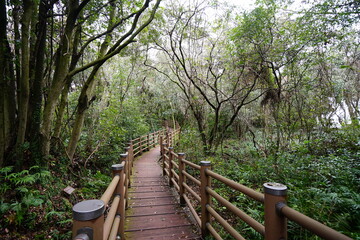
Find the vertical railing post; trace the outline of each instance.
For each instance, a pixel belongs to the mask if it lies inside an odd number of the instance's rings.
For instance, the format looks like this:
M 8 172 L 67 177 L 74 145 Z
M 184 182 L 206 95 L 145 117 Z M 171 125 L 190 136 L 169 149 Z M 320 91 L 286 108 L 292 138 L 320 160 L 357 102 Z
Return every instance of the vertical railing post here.
M 178 161 L 179 169 L 179 185 L 180 203 L 181 205 L 185 205 L 186 202 L 185 201 L 184 197 L 185 191 L 184 184 L 186 181 L 186 177 L 183 172 L 185 169 L 185 162 L 184 164 L 183 160 L 185 157 L 185 153 L 178 153 L 178 157 L 179 163 Z
M 173 147 L 168 147 L 169 151 L 168 154 L 169 152 L 169 177 L 168 175 L 169 179 L 169 186 L 172 187 L 173 185 L 172 179 L 173 177 L 172 168 L 173 170 L 173 162 L 172 164 L 173 156 Z
M 77 236 L 81 234 L 84 236 L 87 235 L 89 239 L 98 240 L 103 240 L 104 215 L 105 206 L 103 200 L 85 200 L 73 206 L 73 220 L 72 237 L 73 239 Z
M 157 131 L 153 133 L 153 147 L 157 147 L 155 146 L 157 145 L 159 140 L 158 137 L 158 132 Z
M 167 146 L 171 146 L 170 139 L 170 134 L 168 130 L 166 133 L 166 143 L 169 145 Z
M 147 134 L 147 149 L 149 152 L 150 148 L 150 134 Z
M 161 157 L 163 157 L 163 136 L 159 136 L 159 140 L 160 150 Z
M 120 223 L 118 231 L 118 235 L 120 235 L 121 239 L 124 239 L 125 235 L 124 237 L 125 216 L 125 205 L 126 201 L 125 196 L 125 186 L 126 176 L 125 174 L 126 162 L 123 162 L 120 164 L 113 165 L 113 169 L 116 168 L 120 175 L 120 179 L 119 183 L 120 189 L 120 202 L 117 211 L 117 215 L 120 215 Z
M 285 185 L 277 183 L 264 183 L 264 190 L 265 220 L 265 240 L 287 240 L 287 222 L 286 218 L 277 212 L 276 207 L 277 203 L 285 203 L 287 195 L 287 188 Z
M 124 172 L 125 180 L 124 178 L 125 193 L 124 191 L 125 206 L 127 209 L 128 203 L 128 194 L 129 178 L 128 165 L 130 165 L 130 161 L 129 163 L 127 156 L 128 158 L 128 153 L 124 154 L 120 154 L 120 161 L 121 163 L 125 163 L 124 168 Z
M 131 176 L 133 171 L 132 168 L 133 170 L 134 158 L 134 145 L 132 139 L 130 142 L 129 156 L 130 155 L 129 159 L 130 161 L 130 174 Z
M 170 132 L 169 135 L 169 142 L 170 146 L 173 146 L 173 136 L 174 136 L 173 132 Z
M 121 179 L 121 173 L 123 169 L 123 165 L 120 163 L 121 164 L 116 164 L 112 165 L 112 168 L 111 166 L 113 177 L 114 177 L 118 175 L 119 175 Z M 114 196 L 119 195 L 120 195 L 121 189 L 121 187 L 120 180 L 117 186 L 114 191 Z
M 211 178 L 206 174 L 206 170 L 211 168 L 211 162 L 209 161 L 201 161 L 200 164 L 201 167 L 200 172 L 201 187 L 200 191 L 201 195 L 201 233 L 203 238 L 204 238 L 209 235 L 209 231 L 207 227 L 207 223 L 210 223 L 211 217 L 210 219 L 210 214 L 207 209 L 207 205 L 211 205 L 211 197 L 208 193 L 206 189 L 208 188 L 206 187 L 211 187 Z
M 130 148 L 132 147 L 128 146 L 130 147 L 125 147 L 124 149 L 126 153 L 127 157 L 126 155 L 126 160 L 125 160 L 127 164 L 126 163 L 127 169 L 126 168 L 128 182 L 129 183 L 129 187 L 131 187 L 131 183 L 132 167 L 131 159 Z
M 124 197 L 123 190 L 124 192 L 124 165 L 122 164 L 113 164 L 112 167 L 113 176 L 119 175 L 120 177 L 119 183 L 118 184 L 114 192 L 115 197 L 116 196 L 120 196 L 120 200 L 116 213 L 116 217 L 120 217 L 120 223 L 119 228 L 117 232 L 121 237 L 122 239 L 124 236 L 124 228 L 125 216 Z
M 153 144 L 154 147 L 160 143 L 160 137 L 159 133 L 161 132 L 157 131 L 154 133 L 153 139 L 154 137 L 154 146 Z
M 141 135 L 139 138 L 139 144 L 140 156 L 143 152 L 143 140 Z
M 163 176 L 167 175 L 166 174 L 165 170 L 166 166 L 165 164 L 166 160 L 166 157 L 165 156 L 167 153 L 165 149 L 167 146 L 166 142 L 165 144 L 164 142 L 162 145 L 162 162 Z
M 180 141 L 181 137 L 181 128 L 179 126 L 178 131 L 178 141 Z

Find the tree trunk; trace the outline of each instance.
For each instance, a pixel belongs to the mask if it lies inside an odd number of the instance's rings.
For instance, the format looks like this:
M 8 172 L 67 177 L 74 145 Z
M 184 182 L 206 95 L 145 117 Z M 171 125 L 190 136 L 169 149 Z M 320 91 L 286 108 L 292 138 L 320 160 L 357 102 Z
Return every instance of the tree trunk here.
M 60 140 L 60 135 L 62 128 L 64 115 L 65 113 L 66 106 L 68 102 L 68 95 L 70 87 L 72 82 L 72 78 L 71 76 L 67 76 L 66 81 L 66 83 L 62 91 L 61 96 L 60 104 L 58 110 L 58 112 L 53 135 L 56 139 Z M 81 54 L 79 54 L 78 49 L 80 41 L 82 29 L 80 24 L 77 28 L 75 33 L 73 46 L 72 55 L 69 71 L 71 71 L 75 69 L 78 62 L 80 58 Z
M 29 61 L 30 57 L 30 27 L 31 19 L 33 12 L 34 1 L 29 0 L 23 0 L 23 15 L 21 21 L 21 76 L 19 88 L 20 92 L 18 117 L 19 119 L 17 136 L 16 147 L 16 151 L 18 152 L 17 159 L 17 163 L 18 167 L 22 166 L 23 164 L 22 145 L 24 144 L 27 125 L 28 106 L 30 89 L 29 83 L 30 77 Z
M 67 148 L 67 152 L 72 161 L 74 156 L 77 144 L 80 138 L 80 134 L 82 129 L 85 117 L 86 112 L 90 105 L 93 98 L 93 94 L 98 78 L 97 79 L 98 72 L 103 63 L 100 63 L 94 67 L 82 89 L 81 93 L 78 100 L 78 105 L 77 112 L 73 129 L 69 144 Z M 105 54 L 108 48 L 109 44 L 111 40 L 111 33 L 108 33 L 105 38 L 101 46 L 99 54 L 99 58 L 102 58 Z M 112 4 L 110 9 L 108 25 L 107 29 L 110 30 L 113 24 L 115 15 L 115 6 L 116 5 Z
M 61 94 L 61 98 L 57 114 L 57 116 L 54 131 L 54 135 L 53 133 L 54 138 L 59 139 L 61 133 L 63 122 L 66 106 L 68 102 L 68 95 L 71 82 L 70 82 L 66 84 L 66 85 L 63 89 Z
M 351 94 L 350 96 L 346 95 L 345 100 L 346 105 L 348 109 L 350 119 L 352 124 L 355 125 L 359 125 L 359 121 L 358 117 L 356 113 L 356 107 L 355 109 L 352 103 L 351 96 L 350 98 Z
M 19 28 L 20 22 L 20 4 L 16 4 L 14 7 L 13 11 L 14 31 L 14 38 L 15 42 L 19 43 L 21 41 L 20 26 Z M 14 44 L 14 51 L 15 55 L 14 62 L 17 63 L 13 65 L 15 65 L 15 75 L 17 87 L 21 86 L 20 85 L 21 70 L 20 59 L 21 56 L 20 51 L 20 44 Z M 19 94 L 17 94 L 17 103 L 19 103 Z
M 7 42 L 6 33 L 7 22 L 6 15 L 6 10 L 5 1 L 1 1 L 0 4 L 0 66 L 6 66 L 7 62 L 6 63 L 7 58 L 6 57 L 6 40 Z M 0 94 L 0 167 L 2 167 L 4 162 L 6 141 L 5 134 L 5 94 L 4 94 Z M 6 81 L 6 71 L 4 67 L 0 67 L 0 92 L 5 93 Z
M 8 158 L 6 159 L 7 154 L 13 149 L 11 147 L 15 145 L 16 129 L 16 93 L 15 80 L 12 56 L 9 44 L 6 38 L 1 37 L 2 41 L 1 51 L 0 56 L 0 66 L 5 66 L 2 68 L 0 68 L 1 83 L 0 92 L 4 93 L 0 95 L 0 104 L 1 108 L 0 119 L 0 145 L 1 151 L 0 155 L 1 161 L 5 164 L 14 165 L 13 159 Z M 7 162 L 4 160 L 8 160 Z
M 41 142 L 40 127 L 41 123 L 42 103 L 43 78 L 44 70 L 45 52 L 47 35 L 47 13 L 50 7 L 51 6 L 47 4 L 47 0 L 42 0 L 39 5 L 39 11 L 36 35 L 37 39 L 35 45 L 34 56 L 34 75 L 33 75 L 30 99 L 29 106 L 29 122 L 28 126 L 29 130 L 30 147 L 32 160 L 32 164 L 42 165 L 46 164 L 43 161 L 41 149 Z
M 44 108 L 43 118 L 43 122 L 41 127 L 42 141 L 42 153 L 44 156 L 48 156 L 50 149 L 51 133 L 52 121 L 53 123 L 55 109 L 58 102 L 59 97 L 66 82 L 66 77 L 68 70 L 71 55 L 68 51 L 72 49 L 73 37 L 73 32 L 78 14 L 77 9 L 79 5 L 78 0 L 71 0 L 68 5 L 69 7 L 69 14 L 67 20 L 64 34 L 61 39 L 58 50 L 56 54 L 55 64 L 55 68 L 53 80 L 48 93 L 48 98 Z

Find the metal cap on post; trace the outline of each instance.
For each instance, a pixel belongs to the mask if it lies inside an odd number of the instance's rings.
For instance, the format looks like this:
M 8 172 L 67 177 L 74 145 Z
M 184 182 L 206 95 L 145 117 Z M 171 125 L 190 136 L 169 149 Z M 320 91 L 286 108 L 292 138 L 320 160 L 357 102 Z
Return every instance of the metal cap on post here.
M 73 234 L 73 239 L 77 235 L 82 233 L 80 229 L 85 229 L 92 228 L 93 239 L 102 239 L 103 233 L 104 218 L 103 214 L 105 210 L 105 205 L 103 201 L 95 199 L 96 200 L 86 200 L 79 203 L 73 206 L 73 230 L 72 228 Z
M 81 221 L 86 221 L 95 219 L 99 217 L 103 214 L 105 207 L 104 202 L 101 200 L 93 199 L 95 200 L 86 200 L 79 203 L 73 206 L 73 216 L 74 220 Z
M 127 159 L 126 159 L 128 155 L 128 153 L 124 153 L 126 154 L 120 154 L 120 158 L 121 164 L 124 160 L 125 164 L 127 164 L 127 160 L 126 162 Z
M 77 235 L 74 239 L 75 240 L 92 240 L 92 235 L 90 238 L 89 234 L 83 233 L 81 233 Z
M 285 203 L 287 196 L 287 188 L 285 185 L 278 183 L 264 183 L 264 193 L 265 199 L 264 197 L 265 209 L 265 240 L 277 240 L 281 239 L 286 240 L 287 238 L 287 222 L 286 218 L 278 213 L 276 209 L 276 205 L 281 202 Z
M 207 205 L 211 205 L 211 198 L 207 191 L 206 190 L 207 187 L 211 187 L 211 179 L 206 173 L 206 169 L 211 169 L 211 162 L 209 161 L 201 161 L 200 164 L 201 168 L 200 171 L 201 187 L 200 185 L 201 203 L 201 233 L 203 238 L 207 237 L 209 235 L 209 231 L 206 227 L 208 222 L 209 224 L 211 220 L 210 214 L 207 209 Z
M 112 171 L 121 171 L 123 169 L 124 165 L 122 164 L 115 164 L 113 165 L 112 166 Z
M 200 164 L 200 166 L 211 166 L 211 162 L 209 161 L 201 161 Z
M 128 153 L 130 149 L 130 146 L 126 146 L 128 147 L 124 147 L 125 152 Z
M 264 192 L 268 194 L 270 194 L 276 196 L 287 196 L 287 187 L 284 185 L 279 183 L 275 183 L 267 182 L 269 183 L 264 183 Z

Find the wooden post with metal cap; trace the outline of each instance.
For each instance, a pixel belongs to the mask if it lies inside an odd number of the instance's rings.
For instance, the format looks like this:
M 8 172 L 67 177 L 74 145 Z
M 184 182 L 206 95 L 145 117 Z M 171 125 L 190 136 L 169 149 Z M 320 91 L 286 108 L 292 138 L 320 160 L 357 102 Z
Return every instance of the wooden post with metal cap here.
M 131 156 L 130 149 L 132 148 L 128 147 L 125 147 L 125 151 L 127 156 L 126 155 L 127 170 L 126 168 L 127 173 L 128 185 L 129 189 L 131 186 L 131 179 L 132 171 Z
M 211 168 L 211 162 L 209 161 L 201 161 L 200 164 L 201 167 L 200 172 L 200 176 L 201 184 L 200 188 L 201 200 L 201 233 L 203 238 L 204 238 L 209 235 L 209 231 L 206 224 L 210 223 L 211 219 L 210 214 L 207 209 L 207 205 L 211 205 L 211 197 L 208 193 L 206 189 L 208 188 L 206 187 L 211 187 L 211 178 L 206 174 L 206 170 Z
M 168 150 L 169 156 L 169 177 L 168 175 L 169 179 L 169 186 L 171 187 L 173 186 L 172 177 L 173 179 L 173 174 L 172 169 L 173 171 L 173 162 L 172 164 L 173 158 L 173 147 L 168 147 L 169 151 Z
M 129 163 L 127 156 L 128 158 L 128 153 L 124 153 L 126 154 L 120 154 L 120 161 L 121 163 L 125 163 L 124 166 L 124 178 L 125 176 L 124 183 L 124 192 L 125 206 L 127 209 L 128 205 L 128 195 L 129 177 L 130 175 L 128 171 L 128 165 L 130 165 L 130 161 Z
M 164 149 L 168 146 L 167 145 L 166 143 L 162 143 L 162 155 L 161 153 L 162 159 L 162 168 L 163 176 L 165 176 L 166 172 L 165 173 L 166 164 L 165 166 L 166 159 L 165 155 L 168 154 L 165 152 L 168 152 Z
M 186 177 L 183 172 L 184 171 L 186 166 L 183 160 L 185 157 L 185 153 L 178 153 L 178 157 L 179 173 L 179 185 L 180 203 L 181 205 L 185 205 L 186 203 L 184 196 L 185 192 L 184 183 L 186 183 Z
M 287 221 L 286 217 L 282 216 L 277 210 L 276 205 L 280 203 L 286 203 L 287 192 L 287 188 L 285 185 L 278 183 L 266 183 L 262 186 L 264 186 L 264 190 L 265 220 L 265 240 L 287 240 Z
M 102 240 L 103 236 L 104 216 L 105 206 L 104 201 L 96 199 L 94 200 L 86 200 L 79 203 L 73 206 L 73 222 L 72 235 L 73 239 L 87 239 L 85 238 L 96 240 Z
M 161 157 L 162 157 L 163 151 L 163 136 L 159 136 L 159 140 L 160 150 Z

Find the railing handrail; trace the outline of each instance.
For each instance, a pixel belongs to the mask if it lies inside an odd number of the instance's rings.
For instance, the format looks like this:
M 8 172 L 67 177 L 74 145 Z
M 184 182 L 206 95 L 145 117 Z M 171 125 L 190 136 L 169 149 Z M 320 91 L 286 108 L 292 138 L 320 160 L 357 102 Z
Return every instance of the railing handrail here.
M 198 165 L 185 159 L 185 153 L 180 153 L 176 154 L 173 149 L 168 147 L 167 144 L 162 144 L 161 149 L 163 169 L 163 174 L 169 176 L 169 183 L 175 186 L 180 196 L 180 204 L 182 202 L 188 206 L 197 223 L 202 231 L 203 238 L 210 234 L 216 239 L 222 239 L 212 225 L 210 215 L 221 225 L 236 239 L 244 239 L 239 233 L 235 232 L 234 228 L 224 219 L 218 214 L 211 204 L 211 199 L 204 200 L 204 198 L 214 198 L 220 203 L 255 230 L 265 237 L 265 240 L 272 240 L 287 239 L 287 229 L 286 218 L 298 224 L 316 235 L 325 239 L 332 240 L 338 239 L 343 240 L 349 240 L 351 238 L 293 209 L 286 205 L 287 189 L 285 185 L 274 183 L 264 183 L 264 190 L 265 194 L 261 193 L 214 172 L 210 167 L 203 168 L 202 164 Z M 240 192 L 253 199 L 264 204 L 265 208 L 265 225 L 260 223 L 231 203 L 211 188 L 210 178 L 217 180 L 229 187 Z M 201 207 L 201 215 L 197 214 L 196 208 L 191 202 L 186 194 L 191 194 L 198 202 Z M 195 177 L 185 170 L 187 165 L 200 174 L 200 181 Z M 200 188 L 200 195 L 187 184 L 187 179 Z M 207 162 L 207 166 L 211 166 L 211 162 Z M 206 220 L 203 219 L 205 215 Z
M 124 231 L 125 215 L 125 210 L 128 204 L 128 189 L 131 185 L 130 177 L 132 173 L 133 164 L 135 157 L 155 146 L 161 142 L 165 142 L 169 148 L 175 141 L 175 137 L 179 135 L 180 130 L 176 129 L 170 132 L 163 129 L 138 137 L 130 141 L 129 146 L 125 148 L 125 154 L 120 154 L 120 164 L 112 165 L 113 176 L 112 180 L 99 200 L 86 200 L 76 204 L 73 208 L 73 215 L 74 219 L 73 224 L 73 239 L 84 239 L 102 240 L 115 239 L 120 235 L 121 239 L 125 239 Z M 112 198 L 111 206 L 106 218 L 104 215 L 105 210 L 108 206 Z M 166 137 L 165 141 L 162 140 Z

